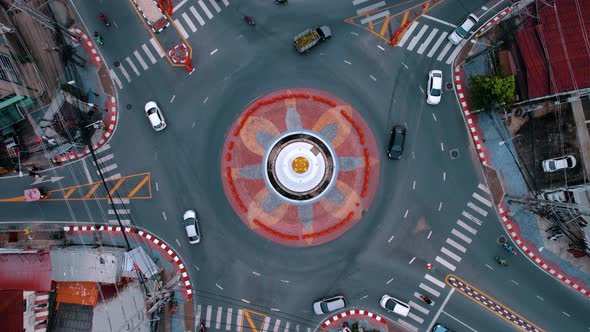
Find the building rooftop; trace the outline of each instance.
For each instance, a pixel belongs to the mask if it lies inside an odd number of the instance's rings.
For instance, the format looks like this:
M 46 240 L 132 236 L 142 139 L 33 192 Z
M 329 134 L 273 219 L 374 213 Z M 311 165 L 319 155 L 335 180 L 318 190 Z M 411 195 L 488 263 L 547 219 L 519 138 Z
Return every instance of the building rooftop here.
M 31 254 L 4 254 L 0 255 L 0 289 L 9 290 L 51 291 L 51 275 L 51 262 L 49 253 L 45 252 Z

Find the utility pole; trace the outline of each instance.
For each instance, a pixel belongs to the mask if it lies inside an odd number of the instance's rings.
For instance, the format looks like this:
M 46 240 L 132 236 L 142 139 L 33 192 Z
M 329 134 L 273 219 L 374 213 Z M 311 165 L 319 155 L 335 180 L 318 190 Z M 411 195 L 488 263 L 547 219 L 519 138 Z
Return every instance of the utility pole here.
M 51 30 L 58 31 L 58 30 L 64 33 L 69 35 L 74 38 L 78 38 L 78 36 L 71 32 L 66 28 L 64 26 L 60 25 L 52 19 L 49 18 L 42 13 L 36 9 L 29 6 L 29 5 L 25 4 L 23 0 L 16 0 L 12 3 L 12 7 L 13 7 L 19 10 L 28 14 L 34 19 Z

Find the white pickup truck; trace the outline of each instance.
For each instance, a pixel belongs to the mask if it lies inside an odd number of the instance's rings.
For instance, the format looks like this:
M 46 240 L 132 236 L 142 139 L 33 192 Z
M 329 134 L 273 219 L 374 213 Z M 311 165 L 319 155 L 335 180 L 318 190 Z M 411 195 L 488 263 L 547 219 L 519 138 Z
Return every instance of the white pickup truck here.
M 331 30 L 328 26 L 324 25 L 317 28 L 308 29 L 298 34 L 294 37 L 294 43 L 295 47 L 299 53 L 307 52 L 321 41 L 331 38 L 332 34 Z

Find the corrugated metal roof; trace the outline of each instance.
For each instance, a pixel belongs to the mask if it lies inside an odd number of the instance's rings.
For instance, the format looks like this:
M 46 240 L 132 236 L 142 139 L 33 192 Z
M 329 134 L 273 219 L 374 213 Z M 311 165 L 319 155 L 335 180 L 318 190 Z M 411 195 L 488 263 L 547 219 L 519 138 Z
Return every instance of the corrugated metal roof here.
M 51 291 L 51 266 L 50 255 L 47 253 L 36 253 L 34 254 L 4 254 L 0 255 L 0 289 L 9 290 Z
M 89 281 L 113 284 L 118 282 L 121 275 L 124 259 L 125 249 L 108 247 L 92 248 L 84 246 L 70 246 L 65 248 L 55 248 L 51 250 L 52 274 L 51 272 L 52 280 L 57 282 L 66 281 Z

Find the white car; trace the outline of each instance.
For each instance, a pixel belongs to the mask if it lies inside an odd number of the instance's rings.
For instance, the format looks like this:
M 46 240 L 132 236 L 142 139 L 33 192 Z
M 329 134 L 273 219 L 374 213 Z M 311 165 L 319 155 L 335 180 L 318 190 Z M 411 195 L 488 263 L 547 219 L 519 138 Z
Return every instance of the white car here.
M 410 310 L 410 306 L 406 303 L 386 294 L 381 298 L 380 303 L 381 307 L 388 311 L 404 317 L 408 316 Z
M 155 131 L 160 131 L 166 128 L 166 123 L 164 118 L 156 102 L 150 101 L 145 104 L 145 111 L 146 115 Z
M 328 313 L 337 310 L 345 308 L 347 304 L 346 300 L 343 296 L 339 295 L 331 298 L 320 300 L 314 303 L 313 307 L 315 314 L 320 315 Z
M 442 91 L 442 71 L 438 70 L 433 70 L 429 72 L 429 76 L 427 90 L 427 103 L 431 105 L 435 105 L 439 103 L 441 99 Z
M 575 157 L 571 155 L 562 157 L 545 160 L 542 163 L 542 167 L 545 172 L 553 172 L 564 169 L 570 169 L 575 167 L 577 163 Z
M 196 212 L 193 210 L 186 210 L 183 216 L 183 222 L 190 244 L 198 244 L 201 240 L 201 235 L 199 227 L 199 223 L 198 221 Z
M 479 20 L 479 18 L 473 14 L 469 14 L 469 16 L 449 35 L 448 39 L 454 46 L 460 43 L 462 39 L 466 39 L 468 36 L 471 30 Z

